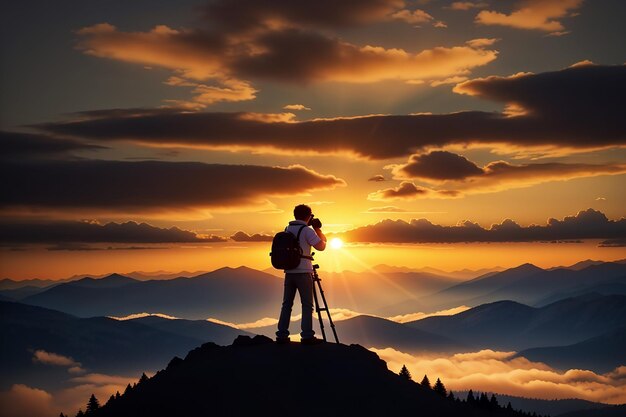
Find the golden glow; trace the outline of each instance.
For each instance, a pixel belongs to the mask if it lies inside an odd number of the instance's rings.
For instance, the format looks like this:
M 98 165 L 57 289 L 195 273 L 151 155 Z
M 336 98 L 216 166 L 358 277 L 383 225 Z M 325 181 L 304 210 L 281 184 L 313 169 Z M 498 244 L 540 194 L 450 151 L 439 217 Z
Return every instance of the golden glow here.
M 332 249 L 341 249 L 343 246 L 343 241 L 339 238 L 334 238 L 330 240 L 330 245 Z

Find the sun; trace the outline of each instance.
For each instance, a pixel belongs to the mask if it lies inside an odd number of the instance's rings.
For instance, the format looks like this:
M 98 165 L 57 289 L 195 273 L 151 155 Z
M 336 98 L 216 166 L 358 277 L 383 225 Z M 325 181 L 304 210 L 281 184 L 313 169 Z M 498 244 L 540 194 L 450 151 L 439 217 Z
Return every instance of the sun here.
M 331 248 L 335 249 L 339 249 L 343 247 L 343 241 L 339 238 L 333 238 L 332 240 L 331 238 L 330 244 Z

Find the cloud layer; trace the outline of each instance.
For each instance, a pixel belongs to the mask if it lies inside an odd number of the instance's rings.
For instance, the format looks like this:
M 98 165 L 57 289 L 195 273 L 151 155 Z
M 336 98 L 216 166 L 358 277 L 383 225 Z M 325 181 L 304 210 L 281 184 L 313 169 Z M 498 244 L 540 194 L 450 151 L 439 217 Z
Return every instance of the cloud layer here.
M 335 2 L 324 0 L 317 2 L 292 2 L 281 0 L 258 2 L 247 0 L 226 1 L 218 0 L 201 7 L 205 21 L 202 29 L 175 29 L 161 24 L 146 32 L 125 32 L 106 22 L 78 29 L 78 49 L 89 55 L 153 67 L 165 68 L 175 72 L 166 84 L 192 88 L 193 98 L 189 100 L 167 100 L 171 106 L 196 109 L 221 101 L 241 101 L 255 99 L 257 91 L 249 80 L 268 80 L 300 83 L 334 81 L 353 83 L 374 82 L 391 79 L 409 81 L 442 79 L 466 74 L 473 68 L 485 65 L 496 58 L 497 52 L 485 49 L 483 45 L 461 45 L 414 51 L 371 45 L 357 45 L 332 36 L 330 30 L 380 22 L 403 21 L 409 24 L 432 24 L 436 27 L 445 27 L 445 23 L 438 21 L 421 9 L 407 9 L 404 0 L 375 0 Z
M 434 151 L 411 156 L 406 164 L 390 165 L 386 168 L 392 169 L 393 177 L 400 180 L 415 179 L 436 184 L 437 190 L 421 188 L 410 182 L 404 181 L 399 187 L 380 190 L 369 195 L 371 200 L 413 199 L 427 197 L 443 197 L 458 196 L 462 194 L 485 193 L 529 186 L 545 182 L 603 175 L 614 175 L 626 173 L 626 164 L 613 163 L 599 164 L 567 163 L 544 163 L 514 164 L 503 161 L 494 161 L 481 168 L 461 155 L 445 151 Z M 403 194 L 399 192 L 400 188 L 409 191 Z
M 138 223 L 131 221 L 120 223 L 111 222 L 103 224 L 93 221 L 25 221 L 14 220 L 0 222 L 0 241 L 13 244 L 26 243 L 56 243 L 60 244 L 76 242 L 91 243 L 181 243 L 204 242 L 225 242 L 226 238 L 213 235 L 207 236 L 174 227 L 168 228 L 160 228 L 144 223 Z M 80 245 L 73 250 L 86 249 Z
M 620 367 L 607 374 L 597 374 L 592 371 L 573 369 L 563 372 L 555 370 L 542 363 L 532 362 L 525 358 L 513 358 L 514 352 L 500 352 L 489 350 L 467 353 L 456 354 L 449 357 L 415 356 L 389 348 L 385 349 L 373 349 L 371 349 L 387 362 L 391 370 L 398 372 L 404 364 L 418 382 L 426 373 L 431 381 L 440 378 L 447 389 L 465 391 L 469 389 L 531 398 L 550 399 L 580 398 L 591 401 L 615 404 L 626 403 L 626 367 Z
M 537 74 L 520 74 L 508 77 L 491 77 L 462 82 L 453 89 L 458 93 L 495 100 L 509 107 L 502 113 L 469 111 L 447 114 L 383 115 L 298 121 L 291 119 L 252 117 L 245 113 L 180 112 L 172 110 L 143 110 L 139 109 L 106 111 L 80 115 L 80 120 L 39 125 L 39 128 L 55 134 L 102 141 L 127 141 L 155 146 L 182 146 L 237 150 L 245 149 L 281 153 L 295 150 L 319 153 L 347 153 L 377 159 L 407 156 L 429 147 L 441 147 L 453 144 L 504 144 L 515 147 L 559 148 L 562 153 L 569 148 L 593 149 L 626 145 L 626 99 L 626 66 L 581 65 L 557 71 Z
M 286 167 L 273 167 L 246 165 L 228 165 L 185 162 L 181 163 L 153 161 L 130 162 L 95 160 L 65 161 L 8 162 L 1 164 L 0 173 L 4 187 L 0 202 L 0 207 L 7 209 L 18 207 L 27 208 L 69 209 L 78 211 L 94 209 L 115 212 L 165 212 L 175 210 L 217 208 L 257 205 L 270 196 L 288 196 L 345 185 L 344 181 L 331 175 L 324 175 L 297 165 Z
M 401 220 L 384 220 L 378 223 L 350 230 L 339 235 L 344 239 L 351 242 L 430 243 L 483 242 L 523 242 L 580 239 L 591 239 L 626 238 L 626 217 L 619 220 L 610 220 L 602 213 L 592 209 L 581 211 L 576 215 L 566 217 L 562 220 L 550 218 L 545 226 L 537 225 L 521 226 L 509 218 L 498 224 L 494 224 L 488 229 L 470 221 L 464 221 L 454 226 L 435 225 L 426 219 L 414 219 L 408 222 Z
M 484 10 L 478 13 L 475 19 L 476 23 L 484 25 L 498 25 L 521 29 L 536 30 L 547 32 L 558 35 L 563 34 L 565 29 L 561 21 L 564 18 L 569 17 L 571 13 L 582 5 L 583 0 L 523 0 L 518 2 L 518 7 L 509 14 L 488 10 Z

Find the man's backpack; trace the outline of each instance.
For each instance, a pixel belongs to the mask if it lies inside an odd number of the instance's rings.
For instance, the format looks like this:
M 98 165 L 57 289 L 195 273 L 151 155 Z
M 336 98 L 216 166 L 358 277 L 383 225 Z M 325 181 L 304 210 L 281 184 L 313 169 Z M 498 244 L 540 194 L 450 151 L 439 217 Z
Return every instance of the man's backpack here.
M 272 266 L 277 269 L 287 270 L 297 268 L 303 256 L 301 247 L 299 241 L 300 234 L 307 225 L 302 225 L 299 229 L 297 235 L 287 231 L 280 232 L 275 235 L 272 242 L 271 252 L 270 254 Z

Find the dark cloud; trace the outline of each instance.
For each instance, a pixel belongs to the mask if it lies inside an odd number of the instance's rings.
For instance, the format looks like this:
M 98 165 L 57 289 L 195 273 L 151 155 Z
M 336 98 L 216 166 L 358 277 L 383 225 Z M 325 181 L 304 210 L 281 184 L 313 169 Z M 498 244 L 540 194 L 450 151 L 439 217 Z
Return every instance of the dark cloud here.
M 210 2 L 204 9 L 204 15 L 206 19 L 226 30 L 234 32 L 252 29 L 262 26 L 266 27 L 271 24 L 278 25 L 291 25 L 333 28 L 339 28 L 383 20 L 393 12 L 402 8 L 405 2 L 401 0 L 344 0 L 339 2 L 332 0 L 319 0 L 315 1 L 269 0 L 264 1 L 250 0 L 219 0 Z
M 411 200 L 429 194 L 431 190 L 416 186 L 413 182 L 403 181 L 399 186 L 380 190 L 369 195 L 368 199 L 376 201 L 383 200 Z
M 83 250 L 92 248 L 81 244 L 86 243 L 178 243 L 207 242 L 225 242 L 226 238 L 213 235 L 200 235 L 188 230 L 183 230 L 176 227 L 166 228 L 161 228 L 145 223 L 138 223 L 131 221 L 123 223 L 112 222 L 104 224 L 93 222 L 69 221 L 29 221 L 19 220 L 9 221 L 5 220 L 0 225 L 0 241 L 7 243 L 57 243 L 62 250 Z
M 493 192 L 515 188 L 525 187 L 549 181 L 562 180 L 602 175 L 612 175 L 626 173 L 626 164 L 613 163 L 599 164 L 565 163 L 547 163 L 513 164 L 503 161 L 497 161 L 489 163 L 481 168 L 464 157 L 456 154 L 444 151 L 434 151 L 423 155 L 413 155 L 406 164 L 388 166 L 392 171 L 394 178 L 402 180 L 411 179 L 418 179 L 438 183 L 440 189 L 436 190 L 439 195 L 450 196 L 457 196 L 462 194 Z
M 378 174 L 369 178 L 368 181 L 377 182 L 387 181 L 383 175 Z
M 485 79 L 468 81 L 457 86 L 455 91 L 500 101 L 507 105 L 522 108 L 525 114 L 511 117 L 507 114 L 472 111 L 435 115 L 378 115 L 348 118 L 320 119 L 305 121 L 264 121 L 259 118 L 246 117 L 246 113 L 166 112 L 129 117 L 120 115 L 75 121 L 46 124 L 38 127 L 52 133 L 105 141 L 128 140 L 150 145 L 203 146 L 210 148 L 255 149 L 272 149 L 276 152 L 299 150 L 326 153 L 348 152 L 376 159 L 404 156 L 426 147 L 439 147 L 451 144 L 481 143 L 492 144 L 501 143 L 517 146 L 544 146 L 580 148 L 591 148 L 626 145 L 626 77 L 626 66 L 585 65 L 548 73 L 516 75 L 511 77 L 490 77 Z
M 274 235 L 260 234 L 256 234 L 250 235 L 242 231 L 238 231 L 238 232 L 234 234 L 229 238 L 237 242 L 265 242 L 272 241 Z
M 626 238 L 621 238 L 619 239 L 611 239 L 600 242 L 599 246 L 602 247 L 626 247 Z
M 4 131 L 0 131 L 0 159 L 14 159 L 37 158 L 68 157 L 75 151 L 91 151 L 105 149 L 103 146 L 94 145 L 71 139 L 54 138 L 46 135 L 27 133 Z
M 406 243 L 447 243 L 470 242 L 521 242 L 590 239 L 626 239 L 626 217 L 619 220 L 610 220 L 601 212 L 592 209 L 588 209 L 573 216 L 569 216 L 561 220 L 550 218 L 545 225 L 536 225 L 522 226 L 510 219 L 494 225 L 487 229 L 472 221 L 465 221 L 455 226 L 448 226 L 436 225 L 425 219 L 414 219 L 409 222 L 398 220 L 384 220 L 375 224 L 357 228 L 339 235 L 349 242 L 383 242 Z
M 440 180 L 457 180 L 469 177 L 483 174 L 483 170 L 463 156 L 445 151 L 433 151 L 429 153 L 420 155 L 414 155 L 409 159 L 408 163 L 398 168 L 396 173 L 407 178 L 422 178 Z
M 0 168 L 0 176 L 4 189 L 0 197 L 0 207 L 7 208 L 15 207 L 50 208 L 81 210 L 81 209 L 124 212 L 163 212 L 178 209 L 244 206 L 262 203 L 268 196 L 288 196 L 345 185 L 344 181 L 331 175 L 323 175 L 301 166 L 273 167 L 246 165 L 227 165 L 186 162 L 169 162 L 147 161 L 136 162 L 93 160 L 64 161 L 6 162 Z

